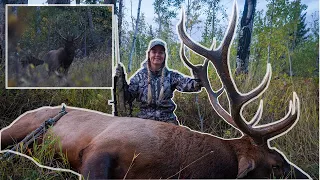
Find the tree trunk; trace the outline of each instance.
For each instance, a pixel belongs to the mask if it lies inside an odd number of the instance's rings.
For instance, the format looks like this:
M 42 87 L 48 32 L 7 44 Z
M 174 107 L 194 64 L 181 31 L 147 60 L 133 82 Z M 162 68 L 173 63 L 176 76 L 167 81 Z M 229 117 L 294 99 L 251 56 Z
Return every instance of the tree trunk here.
M 114 0 L 104 0 L 104 4 L 114 4 Z
M 212 4 L 212 12 L 213 10 L 212 15 L 212 19 L 211 26 L 212 24 L 211 31 L 211 36 L 210 40 L 212 40 L 214 38 L 215 32 L 215 25 L 216 11 L 216 5 L 217 7 L 216 1 L 213 1 Z
M 272 37 L 272 27 L 273 29 L 272 25 L 273 19 L 274 5 L 274 0 L 272 0 L 272 10 L 270 22 L 270 26 L 269 24 L 270 29 L 269 36 L 271 40 Z M 270 58 L 271 48 L 271 44 L 269 40 L 268 45 L 268 50 L 267 63 L 270 63 Z
M 131 19 L 132 30 L 134 30 L 134 19 L 132 11 L 133 7 L 132 2 L 132 0 L 130 0 L 130 6 L 131 4 L 130 9 L 130 13 L 131 17 L 130 15 Z
M 119 4 L 118 19 L 118 25 L 119 41 L 119 47 L 121 47 L 121 43 L 122 31 L 122 23 L 123 11 L 122 13 L 123 9 L 123 0 L 119 0 Z
M 158 24 L 159 22 L 158 27 L 158 32 L 157 36 L 160 38 L 161 37 L 162 25 L 162 18 L 160 10 L 158 13 L 157 11 L 158 21 L 159 21 Z M 158 7 L 158 8 L 159 10 L 161 5 L 159 3 L 160 3 L 159 1 L 158 4 L 155 5 Z
M 48 4 L 70 4 L 70 0 L 48 0 Z
M 256 0 L 246 0 L 244 8 L 243 15 L 241 19 L 241 26 L 239 40 L 237 52 L 236 69 L 236 73 L 237 75 L 242 74 L 247 74 L 248 72 L 248 67 L 250 51 L 251 37 L 252 37 L 253 23 L 254 16 L 256 5 Z
M 291 52 L 289 45 L 289 42 L 287 42 L 287 49 L 288 53 L 289 67 L 289 76 L 292 77 L 293 75 L 292 67 Z
M 136 38 L 138 30 L 138 27 L 140 14 L 141 1 L 143 0 L 139 0 L 138 10 L 137 14 L 136 25 L 133 39 L 131 48 L 130 53 L 128 68 L 128 73 L 132 72 L 131 71 L 132 61 L 132 56 L 134 51 Z
M 92 16 L 91 8 L 87 8 L 87 13 L 89 28 L 88 26 L 89 30 L 89 36 L 93 43 L 93 46 L 95 46 L 96 42 L 97 42 L 93 33 L 94 33 L 94 28 Z M 86 54 L 87 56 L 88 52 L 86 49 Z M 90 44 L 90 41 L 89 42 Z
M 40 36 L 41 32 L 41 26 L 40 25 L 41 19 L 40 6 L 37 6 L 36 9 L 36 23 L 37 21 L 36 25 L 36 29 L 35 27 L 36 32 L 34 32 L 38 35 L 36 36 Z
M 7 0 L 7 4 L 28 4 L 28 0 Z M 6 2 L 5 0 L 4 2 Z
M 0 72 L 4 66 L 1 65 L 4 64 L 5 54 L 5 4 L 4 0 L 0 0 L 0 44 L 1 42 L 0 47 Z
M 80 0 L 76 0 L 76 4 L 80 4 Z
M 4 63 L 5 55 L 5 17 L 5 5 L 8 4 L 28 4 L 28 0 L 0 0 L 0 68 L 2 68 L 2 63 Z M 14 12 L 17 16 L 17 8 L 13 8 L 14 10 Z

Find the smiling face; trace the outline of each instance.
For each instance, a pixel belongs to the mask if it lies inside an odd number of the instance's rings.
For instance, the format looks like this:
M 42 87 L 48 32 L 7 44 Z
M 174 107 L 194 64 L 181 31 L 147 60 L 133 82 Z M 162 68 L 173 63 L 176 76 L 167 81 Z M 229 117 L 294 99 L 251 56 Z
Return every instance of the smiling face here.
M 152 71 L 158 71 L 162 66 L 165 60 L 165 49 L 164 47 L 160 45 L 157 45 L 152 48 L 151 49 L 148 53 L 148 54 L 150 61 L 150 67 Z

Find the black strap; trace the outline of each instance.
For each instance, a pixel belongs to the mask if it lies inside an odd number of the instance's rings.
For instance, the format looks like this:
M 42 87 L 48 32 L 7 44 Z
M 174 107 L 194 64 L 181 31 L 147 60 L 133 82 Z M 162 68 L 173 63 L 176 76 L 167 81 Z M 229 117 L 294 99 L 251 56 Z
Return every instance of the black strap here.
M 63 104 L 62 110 L 55 116 L 56 117 L 50 118 L 41 124 L 42 125 L 29 134 L 21 141 L 12 148 L 11 147 L 11 151 L 21 151 L 25 149 L 32 143 L 40 136 L 44 134 L 50 126 L 53 126 L 60 118 L 66 114 L 67 114 L 67 110 L 66 112 L 65 107 Z M 6 152 L 0 159 L 7 158 L 5 159 L 9 159 L 15 156 L 15 154 L 11 154 L 10 152 Z

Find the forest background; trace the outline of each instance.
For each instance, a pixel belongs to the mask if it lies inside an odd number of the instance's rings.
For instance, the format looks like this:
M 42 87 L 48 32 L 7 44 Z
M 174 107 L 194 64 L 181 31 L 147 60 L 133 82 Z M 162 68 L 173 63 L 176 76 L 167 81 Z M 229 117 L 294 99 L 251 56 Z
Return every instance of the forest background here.
M 265 124 L 282 118 L 287 111 L 292 92 L 296 91 L 300 99 L 301 105 L 300 120 L 292 130 L 283 136 L 271 141 L 271 145 L 282 151 L 290 161 L 296 164 L 315 179 L 319 179 L 319 48 L 319 11 L 310 12 L 306 10 L 310 8 L 299 0 L 267 0 L 265 9 L 255 11 L 250 51 L 247 66 L 247 72 L 241 72 L 236 75 L 237 63 L 237 50 L 239 46 L 240 30 L 240 23 L 243 11 L 238 12 L 239 16 L 237 32 L 230 51 L 230 66 L 238 88 L 243 93 L 248 92 L 259 84 L 264 76 L 267 62 L 272 64 L 272 78 L 268 89 L 261 97 L 246 106 L 243 113 L 247 120 L 252 118 L 258 106 L 260 98 L 264 98 L 264 110 L 260 124 Z M 153 1 L 154 16 L 151 24 L 144 12 L 139 12 L 138 3 L 124 3 L 123 0 L 113 1 L 78 0 L 72 3 L 95 4 L 113 3 L 119 20 L 120 53 L 121 61 L 125 66 L 129 77 L 140 67 L 140 63 L 145 59 L 145 54 L 149 41 L 154 38 L 161 38 L 167 42 L 169 51 L 168 67 L 177 70 L 187 75 L 191 75 L 189 69 L 184 66 L 179 56 L 180 44 L 175 27 L 180 14 L 181 6 L 185 9 L 187 17 L 186 29 L 190 36 L 206 47 L 210 47 L 213 38 L 216 38 L 218 45 L 224 36 L 229 20 L 232 3 L 229 3 L 229 8 L 225 8 L 226 1 L 220 0 L 183 0 Z M 27 0 L 14 1 L 6 0 L 1 0 L 0 35 L 1 44 L 0 79 L 0 128 L 4 127 L 10 124 L 13 120 L 26 111 L 43 106 L 53 106 L 65 103 L 70 106 L 92 109 L 112 114 L 112 107 L 107 103 L 111 99 L 111 89 L 61 89 L 5 90 L 4 17 L 4 4 L 9 3 L 28 4 Z M 213 111 L 204 90 L 198 94 L 184 94 L 176 92 L 174 98 L 177 105 L 176 113 L 181 124 L 188 126 L 192 129 L 227 138 L 239 137 L 240 133 L 226 123 Z M 88 53 L 75 59 L 79 63 L 71 74 L 78 71 L 82 63 L 87 63 L 107 52 L 102 52 L 97 49 L 111 41 L 97 41 L 94 36 L 98 39 L 104 31 L 96 31 L 87 37 Z M 218 90 L 221 86 L 212 66 L 209 66 L 209 77 L 214 90 Z M 111 24 L 102 24 L 104 15 L 102 14 L 92 21 L 94 28 L 102 28 L 111 29 Z M 190 52 L 189 59 L 195 64 L 203 62 L 203 57 Z M 49 42 L 46 36 L 33 39 L 34 51 L 37 47 L 36 44 Z M 19 174 L 38 177 L 46 173 L 30 168 L 30 173 Z M 48 3 L 70 3 L 70 0 L 48 0 Z M 86 22 L 90 28 L 90 13 L 83 13 Z M 19 34 L 25 40 L 32 39 L 32 34 Z M 42 156 L 37 159 L 45 164 L 52 164 L 52 159 L 41 160 Z M 227 108 L 227 101 L 224 94 L 219 100 Z M 132 9 L 136 9 L 137 14 L 124 14 L 125 10 L 132 13 Z M 13 170 L 4 165 L 0 167 L 8 172 Z M 36 18 L 30 22 L 36 28 Z M 142 0 L 141 6 L 145 6 Z M 69 165 L 58 165 L 64 167 Z M 14 169 L 19 169 L 16 165 Z

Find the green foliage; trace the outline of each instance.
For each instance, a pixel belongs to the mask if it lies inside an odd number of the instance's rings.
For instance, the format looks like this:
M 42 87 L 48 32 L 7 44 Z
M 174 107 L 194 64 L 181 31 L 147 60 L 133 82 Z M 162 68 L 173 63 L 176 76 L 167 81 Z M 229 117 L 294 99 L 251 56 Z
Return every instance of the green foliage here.
M 62 45 L 56 32 L 56 31 L 60 32 L 63 36 L 72 35 L 76 36 L 80 34 L 84 31 L 89 32 L 87 29 L 90 25 L 88 19 L 88 11 L 92 12 L 92 19 L 95 26 L 94 32 L 90 32 L 90 36 L 86 36 L 88 44 L 87 46 L 91 47 L 95 45 L 97 40 L 103 37 L 111 37 L 112 24 L 111 19 L 111 9 L 104 7 L 92 7 L 94 6 L 86 7 L 62 6 L 57 7 L 53 6 L 48 7 L 44 6 L 40 7 L 19 7 L 18 12 L 18 17 L 20 21 L 24 26 L 20 41 L 21 47 L 24 51 L 28 51 L 37 56 L 42 51 L 48 51 L 52 49 L 56 49 Z M 94 50 L 89 48 L 87 52 Z M 84 38 L 81 40 L 84 42 Z
M 227 19 L 227 14 L 226 14 L 222 3 L 220 3 L 220 0 L 201 0 L 204 5 L 204 10 L 206 17 L 206 19 L 204 23 L 204 29 L 202 33 L 202 38 L 201 43 L 207 46 L 210 46 L 213 38 L 215 38 L 220 41 L 221 41 L 224 36 L 225 28 L 227 28 L 221 24 L 226 24 L 225 19 Z
M 311 35 L 306 35 L 309 30 L 306 26 L 305 19 L 306 14 L 301 14 L 307 7 L 299 1 L 293 1 L 291 2 L 283 0 L 284 1 L 269 1 L 268 8 L 265 16 L 263 11 L 257 12 L 255 18 L 255 23 L 252 47 L 253 51 L 253 60 L 250 60 L 256 65 L 261 65 L 261 60 L 268 60 L 268 56 L 270 55 L 270 62 L 272 65 L 274 74 L 284 73 L 289 74 L 290 58 L 292 62 L 293 75 L 305 76 L 308 71 L 312 77 L 314 71 L 317 59 L 317 51 L 310 51 L 315 49 L 316 43 L 313 43 Z M 304 60 L 301 59 L 301 50 L 305 50 L 305 56 Z M 270 45 L 270 53 L 268 53 L 268 48 Z M 304 61 L 308 62 L 306 64 L 300 63 Z
M 292 59 L 293 71 L 294 72 L 296 76 L 303 77 L 318 77 L 319 75 L 319 66 L 318 68 L 319 62 L 319 50 L 318 52 L 319 43 L 314 41 L 306 41 L 302 43 L 295 49 L 295 50 L 292 55 Z
M 15 155 L 14 157 L 8 160 L 1 160 L 0 164 L 0 168 L 1 172 L 0 179 L 41 179 L 45 180 L 58 179 L 78 179 L 78 175 L 70 172 L 57 171 L 45 168 L 41 168 L 34 163 L 34 162 L 27 158 L 19 155 Z M 65 169 L 70 169 L 70 165 L 67 159 L 60 148 L 55 150 L 55 146 L 59 147 L 59 140 L 56 138 L 51 136 L 47 138 L 42 143 L 38 145 L 34 144 L 32 150 L 27 148 L 27 152 L 22 153 L 26 153 L 39 164 L 51 167 Z
M 171 19 L 177 16 L 177 11 L 183 1 L 181 0 L 169 0 L 165 1 L 159 0 L 155 0 L 153 4 L 154 6 L 155 14 L 157 14 L 156 21 L 159 24 L 163 24 L 168 25 L 168 22 L 170 22 L 170 18 Z M 159 29 L 159 31 L 162 31 L 162 29 Z M 163 32 L 165 32 L 164 30 Z
M 284 34 L 287 39 L 288 37 L 290 41 L 293 46 L 293 48 L 301 42 L 304 38 L 309 29 L 306 26 L 305 20 L 306 18 L 306 13 L 301 14 L 303 13 L 302 12 L 307 9 L 307 5 L 301 4 L 301 1 L 294 1 L 290 2 L 287 0 L 276 1 L 272 1 L 270 0 L 268 5 L 267 6 L 269 7 L 266 13 L 268 18 L 266 19 L 269 21 L 268 24 L 277 29 L 280 28 L 285 29 L 285 30 Z

